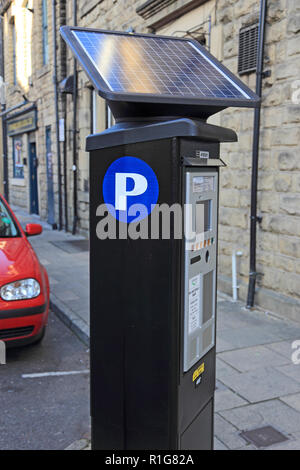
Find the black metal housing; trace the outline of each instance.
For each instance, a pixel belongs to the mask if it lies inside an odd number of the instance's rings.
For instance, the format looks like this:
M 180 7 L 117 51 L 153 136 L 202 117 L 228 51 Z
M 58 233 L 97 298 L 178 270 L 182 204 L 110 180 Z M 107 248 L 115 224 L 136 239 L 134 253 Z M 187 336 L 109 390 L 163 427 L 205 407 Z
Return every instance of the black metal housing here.
M 184 251 L 184 240 L 164 239 L 131 240 L 117 239 L 99 240 L 96 235 L 97 224 L 100 220 L 96 213 L 98 206 L 104 202 L 101 189 L 102 181 L 108 167 L 115 159 L 123 155 L 138 157 L 150 165 L 157 175 L 160 185 L 159 204 L 183 203 L 185 191 L 185 172 L 204 166 L 218 170 L 220 138 L 235 142 L 236 138 L 235 132 L 198 122 L 180 120 L 158 125 L 152 124 L 127 132 L 119 127 L 106 133 L 88 137 L 87 146 L 90 152 L 90 231 L 91 361 L 91 393 L 92 449 L 139 450 L 213 449 L 213 420 L 215 377 L 215 348 L 211 349 L 199 362 L 187 372 L 183 372 Z M 193 380 L 193 373 L 204 362 L 205 368 L 199 387 Z M 197 157 L 197 150 L 209 151 L 211 158 L 203 159 Z M 133 140 L 142 134 L 143 138 L 137 142 Z

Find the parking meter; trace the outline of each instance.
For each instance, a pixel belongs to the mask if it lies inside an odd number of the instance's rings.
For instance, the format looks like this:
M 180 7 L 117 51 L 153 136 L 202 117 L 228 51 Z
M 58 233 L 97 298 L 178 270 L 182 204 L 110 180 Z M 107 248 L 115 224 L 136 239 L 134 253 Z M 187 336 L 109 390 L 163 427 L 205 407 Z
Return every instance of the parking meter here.
M 92 449 L 137 450 L 193 450 L 213 448 L 213 424 L 216 346 L 216 314 L 219 170 L 224 164 L 220 156 L 220 142 L 236 142 L 236 132 L 205 123 L 209 116 L 229 106 L 256 106 L 259 101 L 255 94 L 235 77 L 194 40 L 147 35 L 136 35 L 79 28 L 64 27 L 61 32 L 102 97 L 107 100 L 117 124 L 106 131 L 88 137 L 86 147 L 90 155 L 90 277 L 91 391 Z

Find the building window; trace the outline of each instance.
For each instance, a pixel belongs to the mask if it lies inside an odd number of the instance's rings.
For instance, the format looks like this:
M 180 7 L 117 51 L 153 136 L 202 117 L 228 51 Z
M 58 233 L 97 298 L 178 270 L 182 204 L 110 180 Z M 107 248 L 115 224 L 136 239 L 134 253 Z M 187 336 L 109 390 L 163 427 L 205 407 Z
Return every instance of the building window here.
M 49 58 L 49 54 L 48 33 L 48 17 L 47 0 L 42 0 L 42 27 L 43 47 L 43 65 L 44 65 L 48 64 Z
M 256 71 L 257 63 L 258 44 L 259 36 L 259 26 L 257 22 L 256 24 L 246 27 L 240 29 L 239 36 L 239 45 L 238 68 L 238 73 L 241 75 L 250 73 Z
M 13 55 L 13 84 L 16 85 L 17 85 L 17 66 L 16 47 L 16 31 L 15 24 L 13 21 L 12 26 L 12 37 Z
M 13 177 L 16 178 L 24 178 L 24 171 L 22 155 L 22 138 L 20 137 L 14 137 L 13 140 Z

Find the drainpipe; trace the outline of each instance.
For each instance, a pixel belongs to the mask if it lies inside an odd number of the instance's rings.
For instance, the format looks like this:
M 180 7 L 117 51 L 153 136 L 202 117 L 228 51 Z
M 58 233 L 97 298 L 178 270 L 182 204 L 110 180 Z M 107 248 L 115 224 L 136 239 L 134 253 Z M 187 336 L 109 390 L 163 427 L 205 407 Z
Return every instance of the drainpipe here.
M 58 194 L 59 216 L 59 230 L 62 230 L 62 189 L 61 166 L 61 156 L 59 136 L 59 116 L 58 97 L 57 74 L 57 49 L 56 26 L 56 0 L 52 0 L 52 5 L 53 41 L 54 72 L 53 79 L 54 88 L 55 110 L 56 139 L 57 159 L 58 185 Z
M 8 155 L 7 134 L 7 129 L 6 116 L 2 117 L 2 130 L 3 160 L 3 177 L 4 195 L 5 199 L 9 202 L 9 185 L 8 164 Z M 2 112 L 6 110 L 6 106 L 4 103 L 1 107 Z
M 2 141 L 3 149 L 2 147 L 3 153 L 3 175 L 4 195 L 7 202 L 9 198 L 9 186 L 8 163 L 8 153 L 7 136 L 6 117 L 5 119 L 6 110 L 6 106 L 5 102 L 1 104 L 1 115 L 3 115 L 2 120 Z M 0 74 L 2 77 L 4 83 L 4 46 L 3 17 L 0 17 L 0 30 L 1 28 L 0 34 L 1 48 L 0 52 L 1 56 L 0 60 L 1 66 Z
M 261 217 L 257 217 L 257 192 L 258 170 L 259 147 L 260 127 L 261 103 L 258 108 L 255 109 L 254 120 L 253 148 L 252 155 L 252 169 L 251 192 L 251 204 L 250 227 L 250 267 L 247 303 L 246 307 L 250 309 L 254 306 L 255 288 L 257 275 L 256 268 L 256 247 L 257 223 L 261 221 Z M 259 30 L 259 38 L 257 64 L 256 77 L 256 93 L 260 98 L 262 95 L 262 79 L 264 76 L 263 70 L 264 60 L 264 46 L 265 30 L 267 6 L 267 0 L 261 0 L 260 7 Z
M 61 111 L 63 116 L 64 124 L 64 136 L 62 153 L 63 173 L 63 188 L 64 210 L 64 228 L 67 233 L 69 229 L 68 226 L 68 175 L 67 166 L 68 168 L 67 159 L 67 141 L 66 137 L 67 117 L 67 99 L 65 93 L 61 93 L 60 99 L 61 105 Z M 67 67 L 66 49 L 66 45 L 65 41 L 60 38 L 60 63 L 61 77 L 65 77 L 67 73 L 66 71 Z M 66 25 L 66 4 L 67 0 L 60 0 L 59 5 L 59 10 L 60 26 Z M 59 84 L 58 86 L 59 93 L 61 92 Z
M 77 205 L 77 62 L 74 57 L 73 66 L 73 78 L 74 82 L 73 83 L 73 212 L 73 225 L 72 234 L 75 235 L 76 231 L 78 218 Z M 77 26 L 77 1 L 73 0 L 73 22 L 74 26 Z

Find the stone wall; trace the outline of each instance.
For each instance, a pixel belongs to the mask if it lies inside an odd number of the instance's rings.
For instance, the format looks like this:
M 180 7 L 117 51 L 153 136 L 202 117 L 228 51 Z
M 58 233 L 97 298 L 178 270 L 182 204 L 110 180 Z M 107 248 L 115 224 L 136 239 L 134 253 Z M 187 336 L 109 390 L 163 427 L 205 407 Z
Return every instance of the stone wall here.
M 293 87 L 295 82 L 300 76 L 300 4 L 296 1 L 275 0 L 269 2 L 266 30 L 265 70 L 271 70 L 271 76 L 263 80 L 258 189 L 258 213 L 263 217 L 257 231 L 257 271 L 263 273 L 258 282 L 259 289 L 257 298 L 264 307 L 299 320 L 300 316 L 300 262 L 298 245 L 300 247 L 300 210 L 299 177 L 300 162 L 297 157 L 300 149 L 300 106 L 292 102 Z M 249 268 L 249 254 L 250 200 L 253 111 L 239 109 L 223 111 L 220 117 L 220 124 L 237 130 L 240 142 L 236 145 L 222 145 L 223 155 L 229 166 L 221 173 L 220 210 L 220 271 L 223 275 L 219 286 L 230 293 L 231 254 L 233 249 L 241 250 L 243 254 L 240 264 L 241 297 L 245 299 Z M 216 21 L 223 22 L 224 57 L 222 62 L 236 74 L 237 68 L 237 41 L 239 28 L 252 22 L 258 15 L 258 2 L 254 0 L 219 1 Z M 255 73 L 243 79 L 254 90 Z M 284 309 L 278 308 L 279 304 L 284 303 Z

